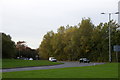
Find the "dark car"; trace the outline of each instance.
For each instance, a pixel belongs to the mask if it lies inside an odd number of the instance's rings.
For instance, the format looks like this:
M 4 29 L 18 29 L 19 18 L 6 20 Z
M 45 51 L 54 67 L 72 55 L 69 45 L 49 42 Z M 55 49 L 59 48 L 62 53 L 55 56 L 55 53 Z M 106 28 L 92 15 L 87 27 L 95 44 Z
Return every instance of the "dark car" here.
M 80 63 L 89 63 L 91 61 L 86 58 L 81 58 L 79 59 Z

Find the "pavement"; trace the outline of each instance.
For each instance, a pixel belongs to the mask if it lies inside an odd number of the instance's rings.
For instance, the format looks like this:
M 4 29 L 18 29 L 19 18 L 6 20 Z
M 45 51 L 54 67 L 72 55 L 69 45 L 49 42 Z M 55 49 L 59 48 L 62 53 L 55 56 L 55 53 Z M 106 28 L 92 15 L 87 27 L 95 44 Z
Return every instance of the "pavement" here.
M 6 69 L 4 69 L 0 70 L 0 72 L 8 72 L 21 71 L 35 70 L 51 69 L 61 68 L 70 67 L 78 67 L 87 66 L 91 66 L 103 64 L 105 63 L 85 63 L 73 62 L 59 61 L 60 62 L 65 63 L 63 64 L 58 65 L 46 66 L 32 67 L 16 68 Z

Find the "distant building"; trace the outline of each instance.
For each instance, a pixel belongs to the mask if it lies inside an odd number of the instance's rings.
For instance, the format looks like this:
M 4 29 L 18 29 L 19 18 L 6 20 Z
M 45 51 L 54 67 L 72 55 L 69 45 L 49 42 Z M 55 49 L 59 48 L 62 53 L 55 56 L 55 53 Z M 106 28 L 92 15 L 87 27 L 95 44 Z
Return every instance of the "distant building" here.
M 118 9 L 119 13 L 118 18 L 118 22 L 120 25 L 120 0 L 118 3 Z

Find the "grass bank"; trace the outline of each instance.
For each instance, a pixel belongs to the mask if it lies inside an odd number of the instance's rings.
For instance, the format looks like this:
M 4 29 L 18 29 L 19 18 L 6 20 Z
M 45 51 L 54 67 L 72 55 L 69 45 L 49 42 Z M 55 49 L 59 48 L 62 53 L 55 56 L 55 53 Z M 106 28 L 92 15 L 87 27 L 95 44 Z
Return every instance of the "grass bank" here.
M 26 60 L 12 59 L 3 59 L 2 62 L 2 68 L 11 68 L 24 67 L 38 66 L 43 66 L 52 65 L 63 64 L 61 63 L 55 62 L 51 62 L 47 60 Z
M 40 70 L 24 71 L 10 72 L 4 72 L 3 74 L 3 78 L 118 78 L 118 63 L 110 63 L 106 64 L 100 65 L 91 66 L 79 67 L 63 68 L 56 69 Z

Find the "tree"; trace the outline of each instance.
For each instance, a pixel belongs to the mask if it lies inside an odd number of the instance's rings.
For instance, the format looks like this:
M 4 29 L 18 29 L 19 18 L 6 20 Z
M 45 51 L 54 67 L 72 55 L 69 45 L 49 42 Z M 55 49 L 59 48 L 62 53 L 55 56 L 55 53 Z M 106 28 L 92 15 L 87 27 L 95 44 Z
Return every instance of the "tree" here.
M 48 59 L 48 57 L 53 56 L 57 58 L 59 60 L 67 60 L 74 61 L 79 59 L 80 58 L 84 57 L 88 58 L 92 61 L 107 62 L 109 59 L 109 54 L 108 49 L 109 43 L 108 45 L 109 39 L 108 31 L 109 25 L 107 24 L 111 24 L 111 46 L 113 47 L 115 44 L 120 45 L 120 30 L 117 30 L 118 26 L 116 22 L 112 21 L 111 21 L 107 23 L 100 23 L 100 24 L 96 26 L 91 22 L 90 18 L 86 19 L 84 19 L 86 18 L 82 19 L 81 23 L 78 24 L 78 26 L 71 26 L 67 25 L 66 27 L 62 26 L 59 27 L 57 33 L 55 33 L 52 31 L 49 32 L 45 35 L 43 40 L 39 48 L 39 53 L 41 58 L 42 57 L 44 59 Z M 115 60 L 115 53 L 112 48 L 112 58 L 114 62 Z
M 40 46 L 39 49 L 40 53 L 39 51 L 40 58 L 44 59 L 48 59 L 50 55 L 51 57 L 53 53 L 52 44 L 51 46 L 51 41 L 53 37 L 54 33 L 55 32 L 51 31 L 49 32 L 45 35 L 44 36 L 43 41 L 42 41 Z
M 79 34 L 78 29 L 75 25 L 74 27 L 70 26 L 72 27 L 67 28 L 65 33 L 64 36 L 64 40 L 63 40 L 65 45 L 64 50 L 65 55 L 66 53 L 67 59 L 68 60 L 72 61 L 73 60 L 77 60 L 79 55 L 79 36 L 78 32 Z
M 91 52 L 92 48 L 91 50 L 92 46 L 91 48 L 92 44 L 92 37 L 94 26 L 91 22 L 91 20 L 89 19 L 82 19 L 81 23 L 79 25 L 80 39 L 80 43 L 81 53 L 80 57 L 87 57 L 88 58 L 91 54 Z
M 33 49 L 32 49 L 25 44 L 27 42 L 23 41 L 18 41 L 16 45 L 17 53 L 16 57 L 23 58 L 28 58 L 26 59 L 33 58 L 33 60 L 37 60 L 39 55 L 38 54 L 37 50 Z
M 9 35 L 4 34 L 6 33 L 2 33 L 2 58 L 15 58 L 16 54 L 16 51 L 15 42 L 11 40 L 11 36 Z

